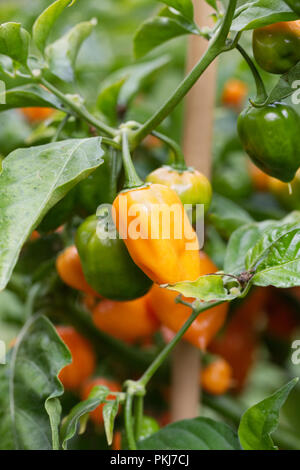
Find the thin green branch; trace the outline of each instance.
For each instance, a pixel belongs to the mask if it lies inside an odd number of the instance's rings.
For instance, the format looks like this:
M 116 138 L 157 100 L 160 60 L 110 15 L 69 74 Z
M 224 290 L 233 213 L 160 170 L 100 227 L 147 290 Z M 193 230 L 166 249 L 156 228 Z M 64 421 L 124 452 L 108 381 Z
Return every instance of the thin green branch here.
M 70 117 L 70 115 L 71 114 L 67 113 L 60 123 L 54 135 L 51 140 L 51 143 L 57 142 L 61 133 L 67 122 Z
M 39 82 L 43 85 L 56 96 L 60 99 L 62 103 L 63 103 L 78 116 L 93 126 L 101 132 L 103 132 L 109 136 L 114 137 L 116 134 L 116 130 L 99 120 L 88 111 L 82 104 L 78 104 L 71 99 L 66 95 L 59 90 L 53 85 L 44 78 L 39 78 Z
M 255 101 L 255 102 L 260 103 L 264 103 L 267 99 L 267 95 L 263 80 L 262 79 L 257 69 L 252 60 L 244 49 L 238 44 L 237 43 L 236 48 L 240 53 L 243 57 L 247 63 L 252 73 L 256 85 L 257 95 Z
M 135 147 L 163 121 L 179 103 L 193 86 L 208 67 L 223 50 L 226 42 L 236 7 L 237 0 L 230 0 L 227 10 L 220 27 L 216 32 L 212 39 L 208 48 L 205 53 L 197 64 L 176 89 L 172 95 L 160 108 L 153 116 L 148 119 L 145 124 L 134 133 L 132 137 L 132 146 Z
M 144 402 L 144 397 L 142 396 L 137 396 L 135 400 L 135 436 L 136 440 L 138 440 L 141 434 L 143 420 Z
M 185 333 L 192 324 L 201 313 L 217 306 L 224 303 L 222 300 L 217 302 L 213 302 L 209 304 L 205 304 L 202 306 L 192 311 L 192 314 L 186 322 L 173 338 L 165 347 L 155 359 L 142 376 L 138 381 L 137 385 L 145 387 L 155 373 L 181 339 Z
M 125 405 L 125 427 L 128 444 L 130 450 L 136 450 L 137 448 L 135 439 L 134 434 L 133 423 L 132 410 L 133 400 L 133 396 L 131 393 L 127 393 Z

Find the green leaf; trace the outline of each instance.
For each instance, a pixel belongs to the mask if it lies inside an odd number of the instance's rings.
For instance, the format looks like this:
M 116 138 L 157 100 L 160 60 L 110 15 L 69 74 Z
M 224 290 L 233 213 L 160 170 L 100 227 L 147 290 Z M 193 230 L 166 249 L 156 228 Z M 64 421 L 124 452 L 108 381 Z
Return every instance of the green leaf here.
M 153 49 L 167 41 L 176 37 L 193 33 L 197 35 L 198 31 L 188 23 L 180 20 L 180 16 L 172 15 L 176 16 L 176 20 L 170 17 L 157 16 L 144 22 L 138 30 L 134 38 L 134 53 L 137 58 L 141 58 Z
M 0 367 L 0 450 L 49 450 L 58 448 L 57 425 L 60 419 L 60 406 L 57 399 L 63 394 L 63 386 L 57 377 L 61 369 L 71 362 L 71 357 L 69 351 L 60 339 L 51 323 L 45 317 L 40 316 L 32 318 L 26 323 L 19 336 L 16 345 L 9 355 L 7 364 Z
M 117 125 L 117 106 L 127 106 L 146 83 L 152 78 L 153 74 L 162 69 L 170 60 L 169 56 L 164 56 L 159 58 L 149 61 L 133 65 L 119 70 L 107 79 L 103 85 L 98 98 L 97 103 L 99 110 L 108 117 L 112 125 Z
M 36 20 L 33 26 L 32 32 L 34 41 L 38 48 L 43 52 L 49 35 L 56 21 L 66 7 L 74 4 L 75 0 L 57 0 L 47 8 L 46 8 Z
M 242 5 L 236 10 L 235 17 L 231 26 L 231 31 L 239 31 L 255 29 L 273 23 L 285 21 L 292 21 L 298 19 L 297 14 L 293 13 L 289 7 L 281 0 L 253 0 L 247 1 L 242 1 Z
M 191 0 L 161 0 L 162 2 L 170 7 L 171 7 L 178 11 L 181 15 L 189 20 L 193 20 L 194 14 L 194 9 L 193 4 Z
M 300 81 L 300 61 L 295 66 L 291 68 L 288 72 L 281 76 L 278 82 L 272 90 L 269 95 L 266 104 L 277 102 L 282 100 L 288 97 L 296 91 L 295 85 L 296 81 Z
M 217 1 L 215 0 L 206 0 L 206 3 L 210 5 L 212 7 L 217 11 L 218 11 Z
M 114 425 L 115 419 L 117 415 L 119 407 L 119 399 L 118 396 L 115 400 L 111 400 L 106 403 L 103 408 L 104 427 L 107 439 L 108 445 L 112 445 L 113 435 Z
M 10 277 L 19 255 L 22 246 L 32 231 L 42 219 L 44 215 L 80 181 L 86 177 L 103 162 L 102 156 L 104 152 L 101 147 L 101 138 L 96 137 L 87 139 L 73 139 L 14 151 L 3 161 L 3 168 L 0 178 L 0 290 L 4 288 Z
M 258 225 L 254 223 L 253 224 L 245 225 L 236 230 L 230 237 L 225 256 L 224 267 L 224 271 L 227 273 L 238 275 L 246 270 L 245 261 L 246 255 L 250 248 L 256 243 L 259 238 L 261 233 Z
M 70 439 L 74 436 L 78 427 L 80 420 L 87 414 L 95 410 L 100 404 L 104 402 L 106 398 L 109 393 L 109 388 L 102 386 L 95 386 L 91 392 L 88 399 L 81 402 L 74 407 L 72 409 L 68 415 L 64 420 L 61 429 L 61 437 L 62 445 L 63 449 L 67 449 L 67 444 Z
M 125 77 L 124 77 L 108 85 L 104 86 L 99 95 L 97 101 L 97 106 L 100 111 L 108 118 L 111 125 L 117 124 L 118 116 L 117 110 L 118 106 L 118 100 L 121 89 L 126 79 Z
M 97 22 L 94 18 L 91 21 L 79 23 L 62 37 L 47 47 L 45 53 L 47 59 L 49 63 L 49 67 L 52 73 L 64 81 L 71 82 L 74 80 L 74 69 L 78 53 L 83 42 L 91 33 Z
M 217 422 L 209 418 L 194 418 L 196 419 L 185 420 L 170 424 L 149 437 L 139 442 L 139 449 L 144 450 L 239 450 L 241 449 L 236 432 L 226 424 Z
M 223 236 L 227 238 L 238 228 L 253 221 L 252 217 L 242 208 L 232 201 L 224 197 L 217 194 L 214 194 L 211 207 L 208 216 L 210 222 Z
M 30 36 L 26 30 L 22 28 L 20 23 L 9 22 L 0 25 L 0 53 L 10 57 L 17 62 L 23 65 L 25 65 L 27 61 Z
M 271 435 L 277 428 L 279 420 L 279 413 L 281 408 L 285 402 L 290 392 L 295 386 L 299 379 L 295 378 L 272 395 L 247 410 L 242 416 L 238 431 L 238 435 L 242 446 L 244 450 L 276 450 L 277 448 L 274 444 Z
M 3 111 L 9 109 L 24 107 L 33 107 L 37 106 L 46 107 L 52 107 L 58 109 L 63 109 L 63 108 L 59 100 L 53 95 L 43 88 L 38 85 L 32 84 L 26 85 L 10 89 L 5 92 L 5 103 L 0 105 L 0 111 Z
M 186 297 L 191 298 L 195 298 L 201 301 L 209 302 L 214 301 L 227 301 L 232 300 L 241 294 L 238 282 L 231 278 L 229 280 L 230 284 L 233 280 L 236 286 L 230 286 L 230 288 L 226 288 L 226 282 L 228 282 L 228 278 L 221 274 L 216 274 L 212 275 L 205 275 L 200 277 L 195 281 L 186 281 L 167 286 L 169 290 L 174 290 Z

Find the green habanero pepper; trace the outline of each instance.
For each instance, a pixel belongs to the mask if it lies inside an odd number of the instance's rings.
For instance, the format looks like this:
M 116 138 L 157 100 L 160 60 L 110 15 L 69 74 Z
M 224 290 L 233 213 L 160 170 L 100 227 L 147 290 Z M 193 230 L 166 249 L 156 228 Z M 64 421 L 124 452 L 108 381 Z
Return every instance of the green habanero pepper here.
M 277 23 L 254 30 L 253 35 L 253 51 L 255 59 L 261 68 L 269 73 L 278 74 L 283 74 L 290 70 L 300 59 L 300 20 Z
M 300 15 L 300 0 L 284 0 L 287 5 L 296 13 Z
M 212 188 L 210 183 L 206 176 L 193 168 L 187 168 L 179 171 L 171 166 L 166 165 L 155 170 L 146 177 L 146 182 L 165 185 L 174 190 L 180 198 L 183 204 L 190 204 L 194 205 L 199 204 L 203 204 L 205 213 L 207 212 L 211 203 L 212 195 Z
M 142 441 L 160 430 L 160 426 L 158 422 L 153 418 L 149 416 L 144 415 L 142 418 L 140 427 L 139 432 L 137 438 L 138 441 Z M 122 431 L 121 446 L 123 451 L 128 449 L 128 442 L 127 437 L 125 431 Z M 135 427 L 135 416 L 133 419 L 133 424 Z
M 260 107 L 256 107 L 251 105 L 240 114 L 238 120 L 238 132 L 244 149 L 248 154 L 257 167 L 266 173 L 284 182 L 288 182 L 292 181 L 300 165 L 300 118 L 296 111 L 290 106 L 283 103 L 275 103 Z
M 87 218 L 78 229 L 75 242 L 81 261 L 85 277 L 90 286 L 105 298 L 118 301 L 123 301 L 132 300 L 144 296 L 149 290 L 153 283 L 134 263 L 129 254 L 124 242 L 116 235 L 114 239 L 109 232 L 109 226 L 106 211 L 106 216 L 98 217 L 94 215 Z

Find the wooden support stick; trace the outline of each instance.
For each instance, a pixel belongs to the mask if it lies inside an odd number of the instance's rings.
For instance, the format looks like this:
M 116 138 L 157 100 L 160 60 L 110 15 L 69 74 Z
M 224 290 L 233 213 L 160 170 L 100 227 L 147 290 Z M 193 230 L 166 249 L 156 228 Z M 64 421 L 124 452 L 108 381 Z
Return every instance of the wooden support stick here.
M 214 62 L 208 69 L 189 93 L 186 100 L 184 135 L 184 150 L 187 164 L 194 167 L 210 177 L 211 165 L 211 148 L 213 125 L 213 117 L 216 82 L 216 66 Z M 171 420 L 175 421 L 195 417 L 199 414 L 200 392 L 199 379 L 201 368 L 200 354 L 198 349 L 186 342 L 182 341 L 176 347 L 172 356 L 172 380 L 171 403 Z M 192 68 L 202 55 L 207 47 L 207 41 L 195 36 L 190 36 L 187 66 L 188 71 Z M 208 17 L 212 11 L 205 1 L 194 0 L 195 20 L 199 26 L 208 24 Z

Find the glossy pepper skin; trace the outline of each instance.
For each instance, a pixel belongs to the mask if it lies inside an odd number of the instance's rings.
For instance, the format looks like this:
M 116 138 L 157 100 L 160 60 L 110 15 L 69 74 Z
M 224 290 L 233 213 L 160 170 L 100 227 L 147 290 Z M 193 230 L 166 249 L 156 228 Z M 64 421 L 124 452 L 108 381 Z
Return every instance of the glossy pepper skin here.
M 77 250 L 74 245 L 67 248 L 57 257 L 56 264 L 56 268 L 59 275 L 63 282 L 69 286 L 77 290 L 81 291 L 90 296 L 95 297 L 100 297 L 98 293 L 92 289 L 92 288 L 87 282 L 84 275 L 79 255 Z
M 72 216 L 74 212 L 76 193 L 76 188 L 74 188 L 62 199 L 54 206 L 50 209 L 43 219 L 38 227 L 38 231 L 46 233 L 55 230 L 69 220 Z
M 213 395 L 222 395 L 226 393 L 230 389 L 232 382 L 232 369 L 228 362 L 222 358 L 219 358 L 204 368 L 201 377 L 200 381 L 202 386 L 205 391 Z
M 193 280 L 197 278 L 200 267 L 200 258 L 194 255 L 199 248 L 197 236 L 190 223 L 178 196 L 173 190 L 166 186 L 158 184 L 151 184 L 123 192 L 118 195 L 113 204 L 113 216 L 116 226 L 124 241 L 133 260 L 148 277 L 158 284 L 173 283 L 183 280 Z M 165 224 L 169 230 L 167 236 L 163 238 L 164 226 L 161 222 L 162 217 L 157 217 L 157 212 L 163 207 L 168 211 L 175 206 L 175 211 L 171 212 L 170 225 Z M 133 234 L 131 228 L 137 226 L 138 235 Z M 179 230 L 178 238 L 175 237 Z M 138 207 L 138 213 L 134 209 Z
M 164 166 L 155 170 L 147 176 L 146 181 L 152 183 L 166 185 L 175 191 L 180 198 L 182 204 L 190 204 L 194 205 L 199 204 L 204 204 L 204 211 L 207 212 L 211 203 L 212 195 L 212 188 L 210 183 L 206 176 L 194 169 L 188 169 L 181 171 L 175 169 L 170 166 Z
M 144 297 L 132 301 L 124 302 L 118 302 L 105 299 L 99 302 L 92 312 L 93 320 L 94 324 L 102 331 L 114 337 L 130 343 L 135 342 L 141 339 L 148 337 L 156 332 L 159 327 L 159 322 L 149 307 L 148 300 L 148 294 Z
M 62 369 L 59 375 L 59 378 L 67 390 L 76 390 L 93 374 L 96 364 L 96 357 L 92 347 L 88 341 L 83 337 L 72 327 L 58 326 L 56 329 L 63 342 L 66 344 L 70 351 L 72 356 L 72 363 Z
M 178 297 L 178 293 L 160 287 L 155 285 L 151 290 L 148 296 L 149 300 L 149 304 L 155 314 L 164 326 L 177 333 L 182 326 L 187 321 L 191 314 L 191 309 L 187 306 L 175 302 L 176 297 Z M 228 304 L 224 303 L 200 314 L 187 331 L 184 336 L 186 340 L 201 350 L 205 350 L 207 346 L 222 326 L 223 326 L 228 309 Z M 195 254 L 200 261 L 200 268 L 196 277 L 197 278 L 203 275 L 212 273 L 217 271 L 216 267 L 206 254 L 202 252 Z M 183 299 L 191 303 L 195 299 Z
M 87 218 L 81 225 L 77 231 L 75 242 L 81 261 L 85 277 L 90 286 L 105 298 L 120 301 L 132 300 L 144 296 L 152 286 L 152 282 L 135 264 L 131 258 L 123 241 L 119 238 L 112 238 L 109 236 L 105 236 L 106 222 L 94 215 Z M 100 231 L 104 236 L 99 238 Z
M 238 120 L 238 131 L 243 147 L 255 164 L 263 171 L 269 175 L 286 182 L 291 182 L 300 165 L 300 136 L 299 132 L 300 124 L 300 118 L 296 111 L 290 106 L 283 103 L 275 103 L 258 108 L 251 105 L 240 114 Z
M 300 0 L 284 0 L 287 5 L 294 11 L 300 15 Z
M 295 21 L 277 23 L 254 30 L 253 35 L 253 51 L 255 59 L 262 69 L 270 73 L 277 74 L 283 74 L 289 71 L 300 59 L 300 20 Z

